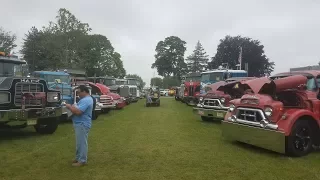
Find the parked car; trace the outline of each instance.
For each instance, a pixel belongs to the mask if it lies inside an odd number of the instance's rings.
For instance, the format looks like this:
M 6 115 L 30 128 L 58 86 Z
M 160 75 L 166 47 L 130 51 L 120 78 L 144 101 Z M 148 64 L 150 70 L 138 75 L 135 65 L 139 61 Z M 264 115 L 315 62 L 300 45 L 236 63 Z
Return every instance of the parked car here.
M 319 105 L 320 71 L 308 71 L 300 71 L 277 74 L 269 78 L 264 77 L 246 81 L 243 85 L 251 87 L 253 94 L 244 94 L 241 98 L 230 101 L 230 106 L 222 124 L 223 136 L 228 139 L 246 143 L 274 151 L 281 153 L 285 153 L 292 156 L 302 156 L 306 155 L 312 151 L 314 145 L 319 147 L 319 130 L 320 118 Z
M 169 90 L 170 89 L 160 89 L 160 95 L 163 96 L 168 96 Z

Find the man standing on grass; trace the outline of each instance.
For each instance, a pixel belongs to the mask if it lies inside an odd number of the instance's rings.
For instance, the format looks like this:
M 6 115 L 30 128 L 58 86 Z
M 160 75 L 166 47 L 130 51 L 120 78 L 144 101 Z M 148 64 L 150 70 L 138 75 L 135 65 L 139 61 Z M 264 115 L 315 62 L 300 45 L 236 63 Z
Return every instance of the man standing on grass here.
M 72 166 L 76 166 L 76 167 L 85 165 L 87 163 L 88 145 L 87 138 L 88 140 L 88 134 L 91 127 L 92 119 L 92 114 L 94 101 L 92 97 L 90 96 L 88 87 L 84 85 L 80 85 L 78 88 L 79 93 L 80 101 L 75 105 L 66 104 L 66 106 L 72 113 L 73 114 L 72 119 L 74 127 L 76 139 L 76 159 L 73 161 Z

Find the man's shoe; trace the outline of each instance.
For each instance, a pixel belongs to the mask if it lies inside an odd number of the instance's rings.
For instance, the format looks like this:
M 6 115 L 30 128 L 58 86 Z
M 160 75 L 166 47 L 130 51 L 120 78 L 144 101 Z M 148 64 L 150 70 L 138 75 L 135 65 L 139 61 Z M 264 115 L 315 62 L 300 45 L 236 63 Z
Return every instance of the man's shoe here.
M 86 164 L 87 163 L 75 162 L 77 163 L 73 163 L 72 166 L 75 167 L 85 166 Z
M 72 163 L 77 163 L 79 161 L 77 160 L 73 160 Z

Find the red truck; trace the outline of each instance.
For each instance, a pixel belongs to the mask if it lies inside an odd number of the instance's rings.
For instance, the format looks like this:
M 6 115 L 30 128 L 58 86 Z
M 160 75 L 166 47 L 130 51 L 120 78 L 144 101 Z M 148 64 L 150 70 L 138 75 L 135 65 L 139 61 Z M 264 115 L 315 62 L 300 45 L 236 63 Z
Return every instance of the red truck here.
M 114 93 L 112 93 L 108 87 L 103 84 L 97 83 L 95 84 L 99 87 L 100 87 L 102 94 L 107 95 L 111 97 L 112 97 L 113 102 L 112 103 L 116 108 L 117 109 L 123 109 L 126 105 L 125 99 L 118 94 Z
M 239 78 L 231 78 L 224 81 L 220 81 L 213 84 L 207 86 L 208 92 L 204 94 L 198 96 L 199 102 L 196 107 L 193 108 L 193 110 L 196 114 L 201 116 L 201 119 L 205 121 L 214 120 L 223 120 L 227 111 L 229 106 L 229 102 L 234 99 L 239 98 L 245 93 L 245 89 L 241 89 L 241 86 L 239 89 L 239 84 L 241 84 L 247 80 L 253 79 L 256 77 L 243 77 Z
M 306 155 L 312 151 L 314 146 L 319 146 L 320 108 L 319 92 L 320 84 L 320 71 L 297 71 L 277 74 L 269 78 L 265 77 L 246 81 L 243 86 L 251 89 L 254 94 L 244 94 L 241 98 L 230 101 L 230 106 L 222 124 L 222 133 L 224 137 L 231 140 L 238 141 L 253 145 L 277 152 L 281 153 L 285 153 L 292 156 L 302 156 Z

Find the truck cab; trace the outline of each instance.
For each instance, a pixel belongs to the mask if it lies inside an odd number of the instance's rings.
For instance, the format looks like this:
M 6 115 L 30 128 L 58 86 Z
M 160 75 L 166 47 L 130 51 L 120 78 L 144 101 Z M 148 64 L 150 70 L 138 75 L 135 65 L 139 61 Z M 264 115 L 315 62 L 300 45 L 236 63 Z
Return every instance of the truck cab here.
M 198 101 L 198 97 L 200 94 L 201 83 L 200 82 L 201 78 L 201 74 L 199 73 L 190 73 L 185 77 L 184 84 L 183 101 L 188 105 L 194 106 L 197 105 Z
M 69 74 L 67 72 L 63 71 L 36 71 L 32 73 L 33 76 L 37 78 L 41 78 L 45 80 L 50 88 L 60 91 L 62 104 L 65 103 L 71 104 L 73 103 L 72 99 L 72 88 L 70 84 L 71 83 L 71 79 Z M 67 119 L 71 114 L 69 113 L 71 113 L 63 104 L 62 109 L 62 119 Z
M 140 88 L 139 90 L 140 82 L 135 78 L 125 78 L 124 81 L 125 79 L 126 83 L 129 87 L 130 93 L 132 96 L 132 102 L 138 102 L 138 101 L 140 98 Z
M 247 71 L 243 70 L 234 70 L 225 68 L 221 66 L 217 69 L 215 69 L 207 71 L 201 73 L 201 87 L 200 94 L 204 94 L 208 91 L 206 87 L 211 84 L 221 81 L 225 81 L 226 79 L 233 78 L 248 77 L 248 75 Z
M 61 105 L 61 92 L 50 88 L 46 81 L 43 79 L 27 76 L 23 71 L 23 67 L 26 63 L 26 61 L 20 60 L 16 57 L 7 56 L 2 54 L 0 57 L 0 111 L 1 116 L 0 123 L 1 127 L 8 127 L 23 128 L 29 126 L 34 126 L 36 132 L 43 134 L 51 134 L 55 132 L 58 126 L 59 118 L 62 114 Z

